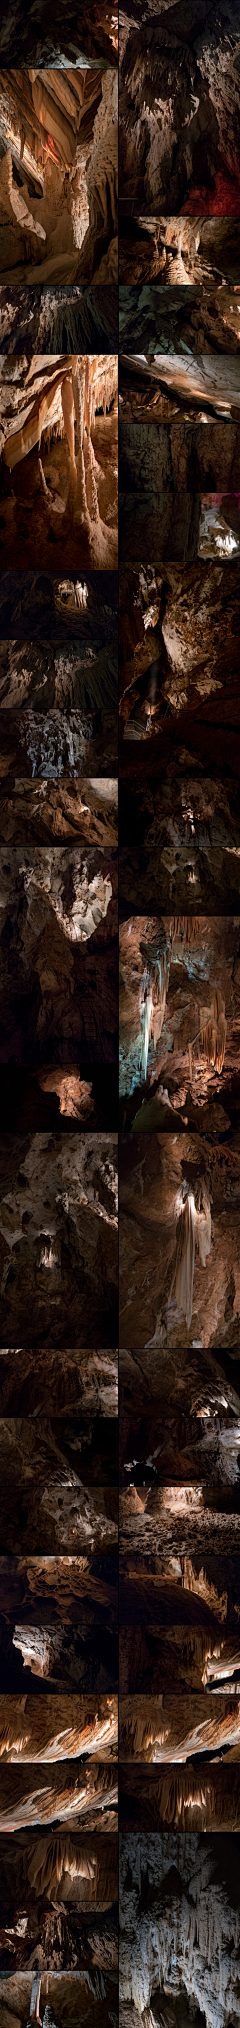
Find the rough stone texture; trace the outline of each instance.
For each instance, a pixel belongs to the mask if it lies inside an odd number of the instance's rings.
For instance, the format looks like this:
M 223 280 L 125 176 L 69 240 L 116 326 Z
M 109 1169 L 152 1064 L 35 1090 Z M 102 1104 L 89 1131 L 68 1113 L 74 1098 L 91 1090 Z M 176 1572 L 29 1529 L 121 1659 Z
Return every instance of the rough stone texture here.
M 11 1063 L 0 1067 L 0 1094 L 1 1130 L 29 1133 L 47 1130 L 56 1134 L 77 1133 L 95 1129 L 100 1132 L 118 1128 L 118 1063 L 92 1066 L 90 1079 L 86 1077 L 86 1066 L 66 1063 L 60 1067 L 39 1066 L 34 1069 Z
M 124 353 L 140 349 L 153 359 L 159 351 L 181 356 L 189 354 L 204 356 L 209 353 L 216 371 L 216 354 L 238 353 L 240 344 L 240 316 L 238 300 L 239 291 L 237 282 L 231 286 L 225 280 L 217 282 L 217 274 L 213 275 L 208 285 L 194 285 L 186 276 L 186 286 L 178 280 L 178 258 L 175 250 L 170 262 L 174 273 L 164 285 L 164 272 L 159 286 L 143 284 L 142 288 L 134 286 L 120 287 L 120 336 Z M 180 237 L 180 228 L 178 223 L 176 236 Z
M 120 1754 L 123 1760 L 164 1763 L 184 1763 L 193 1756 L 215 1753 L 226 1746 L 239 1760 L 240 1700 L 219 1695 L 217 1700 L 210 1693 L 206 1701 L 204 1695 L 177 1695 L 173 1692 L 168 1696 L 163 1692 L 157 1697 L 138 1696 L 124 1697 L 120 1703 Z
M 117 10 L 108 5 L 108 0 L 91 0 L 91 18 L 87 17 L 82 0 L 78 0 L 78 15 L 76 24 L 76 11 L 67 0 L 54 0 L 50 19 L 46 0 L 40 0 L 37 17 L 37 48 L 35 9 L 31 2 L 26 16 L 22 16 L 19 0 L 10 0 L 7 13 L 2 22 L 0 33 L 0 52 L 5 65 L 22 61 L 24 56 L 29 63 L 37 63 L 41 67 L 56 61 L 58 66 L 64 70 L 73 58 L 80 70 L 87 65 L 91 68 L 96 58 L 100 58 L 102 64 L 109 62 L 117 64 L 117 42 L 118 20 Z
M 84 70 L 54 68 L 14 71 L 4 69 L 0 75 L 0 257 L 2 282 L 11 283 L 17 281 L 69 284 L 80 281 L 117 282 L 117 194 L 118 80 L 114 69 L 95 64 Z
M 0 398 L 1 492 L 1 529 L 4 561 L 5 542 L 7 547 L 7 562 L 15 562 L 16 548 L 20 565 L 36 565 L 40 554 L 43 567 L 49 565 L 53 544 L 56 566 L 101 569 L 115 567 L 117 559 L 117 501 L 116 478 L 117 454 L 117 395 L 118 363 L 116 355 L 71 355 L 69 363 L 65 356 L 34 355 L 33 360 L 20 355 L 16 362 L 2 354 Z M 88 588 L 83 586 L 80 607 L 88 619 Z
M 195 1341 L 205 1348 L 227 1347 L 240 1341 L 238 1245 L 237 1241 L 240 1180 L 240 1154 L 238 1133 L 229 1136 L 228 1144 L 213 1145 L 210 1135 L 199 1138 L 186 1131 L 185 1135 L 161 1134 L 141 1136 L 138 1132 L 132 1141 L 122 1139 L 120 1143 L 120 1176 L 121 1180 L 120 1219 L 121 1314 L 121 1343 L 142 1350 L 154 1341 L 157 1350 L 194 1345 Z M 204 1270 L 197 1253 L 194 1274 L 192 1320 L 188 1328 L 185 1316 L 178 1309 L 173 1287 L 176 1264 L 176 1234 L 185 1181 L 188 1193 L 200 1188 L 204 1179 L 210 1197 L 212 1217 L 212 1233 L 210 1250 Z
M 184 2019 L 190 2019 L 193 2006 L 206 2021 L 206 2028 L 227 2028 L 227 2023 L 237 2015 L 239 1976 L 239 1851 L 228 1836 L 202 1838 L 194 1833 L 167 1832 L 150 1837 L 140 1832 L 120 1839 L 120 1908 L 121 1938 L 120 1957 L 124 2028 L 128 2018 L 125 2006 L 132 2002 L 133 2013 L 129 2005 L 129 2022 L 142 2016 L 144 2026 L 165 2022 L 174 2026 L 181 2017 L 177 2012 L 178 1995 L 182 1992 L 189 2006 Z M 167 2001 L 173 2004 L 168 2013 Z
M 118 782 L 116 778 L 81 779 L 76 782 L 54 784 L 47 779 L 33 785 L 23 778 L 15 783 L 15 779 L 2 782 L 0 796 L 0 839 L 7 843 L 25 844 L 29 842 L 74 841 L 77 836 L 93 845 L 103 848 L 117 845 Z
M 82 658 L 79 652 L 79 641 L 82 647 L 97 644 L 98 649 L 107 641 L 117 640 L 118 582 L 115 572 L 101 571 L 101 578 L 96 578 L 96 572 L 90 572 L 79 578 L 78 571 L 73 571 L 70 578 L 59 578 L 55 572 L 25 572 L 13 570 L 1 573 L 0 592 L 0 613 L 1 617 L 0 638 L 23 642 L 25 646 L 38 640 L 46 657 L 50 642 L 62 646 L 68 644 L 70 666 L 72 671 L 74 659 L 74 643 L 78 645 L 79 665 Z M 70 672 L 68 668 L 63 667 L 59 672 L 58 687 L 59 691 L 58 702 L 60 709 L 64 708 L 64 701 L 67 696 L 66 679 Z M 48 676 L 48 666 L 45 661 L 45 670 L 41 669 L 41 676 Z M 47 702 L 53 702 L 56 687 Z M 69 702 L 78 702 L 74 692 L 74 700 L 70 694 Z M 35 675 L 36 689 L 36 666 L 33 662 L 32 671 Z
M 188 918 L 131 916 L 120 927 L 120 1094 L 122 1098 L 122 1123 L 129 1128 L 134 1124 L 150 1132 L 162 1125 L 165 1129 L 174 1127 L 173 1107 L 178 1125 L 191 1125 L 223 1137 L 229 1130 L 229 1108 L 231 1125 L 238 1124 L 240 1099 L 239 919 L 236 923 L 231 916 Z M 227 1025 L 224 1060 L 221 1071 L 207 1055 L 201 1035 L 203 1006 L 210 1009 L 218 985 L 223 995 Z M 151 1015 L 146 1060 L 142 1061 L 142 1037 L 149 993 L 151 996 Z
M 14 1346 L 20 1336 L 27 1346 L 32 1344 L 33 1315 L 35 1322 L 35 1344 L 65 1347 L 67 1337 L 72 1344 L 96 1345 L 111 1342 L 115 1333 L 115 1309 L 117 1285 L 116 1136 L 86 1135 L 75 1139 L 41 1135 L 26 1136 L 2 1136 L 1 1145 L 1 1342 Z
M 122 209 L 129 213 L 134 209 L 145 217 L 178 214 L 189 207 L 204 213 L 206 199 L 211 196 L 211 207 L 226 216 L 229 207 L 239 211 L 240 141 L 239 112 L 239 21 L 233 0 L 226 0 L 224 8 L 195 5 L 193 0 L 184 11 L 178 1 L 165 10 L 164 19 L 154 7 L 141 18 L 137 9 L 130 23 L 126 10 L 121 71 L 120 113 L 120 185 Z
M 152 1569 L 150 1556 L 140 1558 L 129 1556 L 122 1560 L 120 1595 L 120 1621 L 123 1628 L 145 1628 L 159 1639 L 159 1629 L 180 1630 L 184 1638 L 186 1659 L 189 1666 L 189 1639 L 197 1646 L 199 1631 L 208 1644 L 210 1635 L 219 1646 L 220 1636 L 236 1635 L 240 1612 L 239 1560 L 236 1556 L 205 1556 L 203 1568 L 201 1556 L 166 1557 L 154 1556 Z M 232 1749 L 231 1757 L 239 1759 L 239 1752 Z M 201 1653 L 198 1649 L 198 1667 L 201 1662 Z M 227 1690 L 231 1696 L 231 1687 L 228 1679 Z M 207 1694 L 206 1713 L 209 1707 Z
M 93 2020 L 97 2028 L 107 2028 L 111 2017 L 115 2028 L 117 2022 L 118 1978 L 117 1971 L 106 1971 L 100 1985 L 99 1972 L 92 1963 L 91 1970 L 62 1972 L 42 1972 L 34 1978 L 34 1971 L 14 1973 L 7 1977 L 2 1972 L 1 1981 L 0 2012 L 1 2028 L 19 2028 L 19 2022 L 25 2028 L 32 1998 L 39 1988 L 44 2028 L 50 2028 L 57 2021 L 57 2028 L 76 2028 L 76 2019 L 85 2026 L 89 2021 L 89 2011 L 91 2005 Z M 60 1950 L 55 1937 L 55 1954 L 60 1962 Z M 61 1921 L 58 1917 L 58 1939 L 60 1943 Z
M 2 1832 L 0 1836 L 1 1868 L 1 1955 L 10 1932 L 15 1960 L 15 1969 L 34 1965 L 35 1974 L 47 1965 L 56 1970 L 55 1938 L 61 1944 L 65 1933 L 66 1947 L 68 1951 L 68 1925 L 73 1946 L 75 1940 L 75 1963 L 84 1967 L 98 1959 L 97 1942 L 99 1920 L 102 1933 L 102 1964 L 107 1968 L 109 1960 L 104 1947 L 104 1929 L 108 1913 L 115 1946 L 112 1962 L 116 1965 L 116 1952 L 117 1850 L 117 1839 L 102 1831 L 101 1835 L 72 1831 L 67 1822 L 61 1824 L 58 1832 L 21 1830 L 8 1836 Z M 19 1927 L 19 1916 L 24 1901 L 24 1933 Z M 70 1950 L 68 1961 L 73 1962 L 73 1954 Z M 42 1704 L 41 1714 L 47 1707 Z
M 69 354 L 87 346 L 101 349 L 107 344 L 108 352 L 116 353 L 118 345 L 118 296 L 116 286 L 110 284 L 89 288 L 76 286 L 51 289 L 26 286 L 0 286 L 0 345 L 5 354 L 27 352 L 31 340 L 32 351 L 43 349 L 46 354 L 60 351 Z
M 33 1421 L 9 1418 L 0 1422 L 1 1489 L 0 1514 L 0 1552 L 4 1552 L 6 1539 L 9 1551 L 18 1552 L 28 1546 L 30 1555 L 38 1550 L 46 1553 L 87 1549 L 92 1555 L 111 1552 L 117 1545 L 117 1495 L 115 1458 L 115 1484 L 110 1469 L 108 1485 L 108 1450 L 106 1445 L 93 1463 L 89 1487 L 87 1462 L 82 1466 L 81 1453 L 82 1449 L 81 1436 L 79 1444 L 77 1425 L 75 1436 L 67 1424 L 60 1437 L 55 1424 L 42 1421 L 37 1430 Z M 108 1572 L 111 1577 L 111 1561 Z
M 227 729 L 234 721 L 234 740 L 238 719 L 238 664 L 237 639 L 239 604 L 239 566 L 205 564 L 201 562 L 190 567 L 167 565 L 164 571 L 153 564 L 146 567 L 140 563 L 128 573 L 126 568 L 121 574 L 121 674 L 120 687 L 124 720 L 128 720 L 133 703 L 142 702 L 141 681 L 154 663 L 156 689 L 149 696 L 143 722 L 144 732 L 146 716 L 157 720 L 154 731 L 162 730 L 162 717 L 166 715 L 166 704 L 182 745 L 187 745 L 186 735 L 193 712 L 207 723 L 208 751 L 209 747 L 209 725 L 219 722 L 219 706 Z M 196 715 L 193 732 L 197 744 Z
M 65 1765 L 59 1776 L 57 1762 L 53 1766 L 48 1785 L 45 1770 L 39 1767 L 37 1793 L 34 1789 L 34 1776 L 23 1769 L 2 1768 L 0 1776 L 0 1830 L 10 1832 L 29 1826 L 54 1824 L 55 1820 L 68 1820 L 70 1829 L 110 1830 L 115 1828 L 117 1793 L 116 1769 L 91 1757 L 83 1763 L 79 1762 L 73 1770 L 71 1761 Z
M 47 1348 L 39 1352 L 18 1350 L 13 1353 L 6 1351 L 0 1355 L 0 1396 L 1 1414 L 16 1415 L 28 1413 L 28 1418 L 44 1411 L 48 1416 L 57 1412 L 58 1417 L 65 1417 L 68 1412 L 84 1417 L 85 1440 L 88 1441 L 88 1432 L 92 1427 L 92 1419 L 96 1416 L 97 1420 L 107 1417 L 113 1419 L 117 1418 L 118 1392 L 118 1366 L 117 1353 L 113 1351 L 81 1352 L 74 1348 L 71 1352 L 66 1349 L 53 1352 Z
M 94 1627 L 101 1627 L 105 1619 L 106 1626 L 115 1632 L 117 1607 L 116 1568 L 112 1585 L 109 1581 L 108 1559 L 104 1556 L 93 1560 L 88 1553 L 83 1556 L 29 1556 L 0 1557 L 0 1599 L 2 1656 L 5 1652 L 3 1634 L 9 1622 L 13 1625 L 14 1615 L 19 1629 L 46 1629 L 58 1638 L 60 1628 L 62 1644 L 66 1628 L 70 1644 L 73 1629 L 83 1625 L 84 1639 Z M 23 1687 L 22 1670 L 20 1688 Z M 56 1644 L 56 1659 L 58 1655 L 58 1649 Z
M 1 944 L 0 995 L 2 1006 L 0 1049 L 1 1060 L 42 1064 L 75 1064 L 77 1051 L 83 1061 L 115 1060 L 117 1017 L 116 937 L 117 929 L 117 855 L 98 848 L 35 847 L 9 848 L 7 860 L 2 847 L 1 862 Z
M 138 558 L 143 555 L 148 563 L 153 553 L 158 557 L 170 559 L 174 561 L 192 562 L 199 554 L 199 542 L 200 498 L 197 493 L 193 499 L 191 493 L 185 493 L 173 503 L 171 491 L 157 492 L 157 486 L 148 491 L 151 467 L 155 472 L 155 447 L 157 455 L 159 446 L 155 440 L 155 424 L 151 435 L 151 426 L 139 431 L 139 444 L 135 446 L 135 429 L 129 457 L 129 440 L 127 447 L 126 463 L 124 454 L 121 478 L 121 482 L 127 484 L 128 476 L 132 486 L 133 468 L 136 475 L 136 490 L 119 493 L 119 521 L 120 561 Z M 156 462 L 157 470 L 162 461 L 162 448 L 160 444 Z M 136 453 L 138 448 L 139 454 L 139 467 Z M 145 453 L 144 433 L 146 438 L 146 458 Z
M 223 329 L 229 330 L 231 310 L 230 305 L 238 295 L 239 253 L 239 221 L 236 217 L 233 226 L 228 218 L 211 217 L 158 219 L 150 218 L 141 222 L 135 215 L 123 218 L 120 230 L 119 260 L 121 281 L 127 284 L 159 281 L 160 287 L 151 289 L 151 308 L 149 290 L 144 287 L 135 302 L 135 323 L 141 315 L 141 324 L 153 316 L 159 320 L 158 337 L 163 317 L 166 336 L 165 316 L 168 311 L 168 322 L 181 310 L 180 329 L 183 337 L 194 351 L 200 349 L 197 336 L 202 322 L 208 340 L 216 333 L 213 349 L 219 349 L 220 328 L 223 310 Z M 120 290 L 120 317 L 132 322 L 134 317 L 133 289 L 128 287 Z M 188 338 L 184 328 L 187 322 L 190 334 Z M 220 349 L 225 351 L 226 335 Z M 212 289 L 209 302 L 208 289 Z M 207 342 L 206 351 L 212 348 Z
M 35 1697 L 26 1695 L 22 1698 L 10 1697 L 6 1709 L 5 1698 L 0 1696 L 1 1760 L 8 1766 L 17 1761 L 17 1766 L 23 1763 L 45 1764 L 75 1758 L 85 1753 L 97 1754 L 99 1760 L 116 1759 L 118 1728 L 118 1713 L 116 1696 L 102 1696 L 95 1698 L 72 1696 L 46 1698 L 40 1706 Z

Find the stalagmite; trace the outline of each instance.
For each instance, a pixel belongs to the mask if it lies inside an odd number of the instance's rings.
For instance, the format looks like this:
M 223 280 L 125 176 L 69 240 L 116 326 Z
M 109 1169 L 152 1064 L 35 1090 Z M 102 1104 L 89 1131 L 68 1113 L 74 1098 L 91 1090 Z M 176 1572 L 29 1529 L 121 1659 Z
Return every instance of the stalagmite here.
M 186 1320 L 188 1330 L 191 1324 L 193 1300 L 193 1287 L 195 1256 L 195 1211 L 194 1198 L 191 1193 L 187 1198 L 178 1220 L 176 1244 L 176 1264 L 171 1289 L 171 1296 L 175 1291 L 175 1297 L 179 1311 L 183 1311 Z
M 150 989 L 147 995 L 142 1012 L 141 1019 L 141 1037 L 140 1060 L 140 1066 L 143 1072 L 144 1078 L 146 1078 L 148 1059 L 149 1042 L 153 1004 L 152 999 L 152 993 Z

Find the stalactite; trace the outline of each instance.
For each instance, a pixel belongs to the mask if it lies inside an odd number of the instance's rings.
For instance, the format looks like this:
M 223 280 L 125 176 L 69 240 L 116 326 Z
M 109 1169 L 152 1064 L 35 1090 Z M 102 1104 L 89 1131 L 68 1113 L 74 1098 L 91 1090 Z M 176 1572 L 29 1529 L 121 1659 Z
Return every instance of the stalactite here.
M 197 1247 L 201 1264 L 205 1268 L 211 1245 L 211 1214 L 209 1194 L 204 1179 L 195 1187 L 195 1195 L 189 1191 L 185 1202 L 181 1207 L 177 1224 L 176 1241 L 172 1277 L 168 1301 L 175 1297 L 178 1309 L 185 1316 L 188 1331 L 191 1325 L 193 1304 L 193 1289 L 195 1258 L 195 1248 Z
M 227 1026 L 225 1015 L 225 1001 L 221 990 L 217 987 L 210 1008 L 203 1008 L 201 1014 L 201 1026 L 200 1030 L 201 1042 L 207 1062 L 211 1063 L 212 1067 L 220 1073 L 223 1067 L 226 1046 Z

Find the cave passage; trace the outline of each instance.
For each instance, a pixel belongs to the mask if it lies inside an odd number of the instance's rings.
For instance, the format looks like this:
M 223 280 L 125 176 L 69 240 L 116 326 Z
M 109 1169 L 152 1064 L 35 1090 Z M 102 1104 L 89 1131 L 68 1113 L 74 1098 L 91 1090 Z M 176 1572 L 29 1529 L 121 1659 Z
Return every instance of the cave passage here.
M 68 284 L 80 282 L 102 284 L 117 282 L 117 137 L 118 80 L 115 68 L 92 63 L 89 67 L 33 69 L 5 69 L 0 72 L 0 182 L 1 280 L 3 284 L 33 283 Z
M 1 452 L 0 484 L 1 492 L 1 525 L 3 562 L 6 543 L 8 562 L 14 564 L 17 549 L 20 567 L 37 563 L 40 553 L 43 569 L 49 567 L 51 543 L 54 547 L 56 565 L 114 569 L 117 556 L 117 355 L 71 355 L 69 363 L 64 354 L 49 360 L 37 354 L 32 359 L 20 358 L 16 369 L 11 357 L 3 362 L 0 392 Z M 79 582 L 79 611 L 86 612 L 88 601 L 88 586 Z

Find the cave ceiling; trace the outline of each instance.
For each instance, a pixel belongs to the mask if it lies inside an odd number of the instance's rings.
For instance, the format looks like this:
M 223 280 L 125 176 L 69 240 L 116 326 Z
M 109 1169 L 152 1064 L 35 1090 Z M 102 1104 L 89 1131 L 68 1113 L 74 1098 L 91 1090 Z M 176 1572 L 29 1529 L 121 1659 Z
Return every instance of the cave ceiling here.
M 56 565 L 88 567 L 113 569 L 117 562 L 117 356 L 95 354 L 72 355 L 69 363 L 65 355 L 21 357 L 16 360 L 2 355 L 0 392 L 1 502 L 1 528 L 3 561 L 6 544 L 7 561 L 14 563 L 17 551 L 20 566 L 37 563 L 40 553 L 43 566 L 50 562 L 49 549 L 53 540 Z
M 95 64 L 85 69 L 81 67 L 13 70 L 4 68 L 0 73 L 0 272 L 2 285 L 18 283 L 101 284 L 117 282 L 117 197 L 118 81 L 116 69 Z
M 33 1312 L 35 1319 L 35 1344 L 65 1345 L 67 1336 L 71 1343 L 95 1344 L 112 1343 L 116 1328 L 117 1270 L 116 1136 L 86 1135 L 77 1138 L 40 1135 L 2 1135 L 0 1152 L 2 1205 L 1 1273 L 2 1283 L 1 1341 L 14 1346 L 19 1335 L 31 1346 Z
M 216 0 L 209 7 L 208 0 L 190 0 L 184 12 L 178 0 L 157 12 L 156 6 L 146 7 L 143 18 L 138 5 L 129 18 L 127 9 L 123 19 L 120 81 L 120 162 L 122 215 L 134 212 L 143 218 L 192 214 L 198 216 L 208 210 L 224 216 L 239 215 L 240 144 L 239 97 L 239 17 L 233 0 L 220 9 Z
M 130 285 L 120 289 L 120 307 L 125 320 L 126 312 L 132 322 L 133 308 L 131 283 L 159 283 L 157 291 L 154 285 L 153 296 L 155 315 L 159 304 L 160 315 L 174 315 L 174 307 L 184 309 L 192 331 L 191 309 L 198 311 L 202 303 L 204 324 L 209 290 L 214 291 L 217 313 L 214 327 L 215 341 L 212 350 L 219 349 L 218 317 L 222 306 L 224 315 L 230 311 L 227 289 L 230 284 L 230 301 L 239 290 L 239 217 L 234 218 L 234 224 L 225 216 L 189 217 L 156 219 L 151 215 L 149 219 L 137 217 L 133 210 L 132 214 L 121 219 L 119 253 L 120 283 Z M 148 298 L 141 290 L 141 316 L 146 314 Z M 214 316 L 214 297 L 207 308 L 210 318 Z M 197 332 L 202 326 L 197 317 L 192 330 Z M 201 346 L 193 342 L 189 350 L 201 350 Z M 136 310 L 138 316 L 140 306 L 136 296 Z M 211 198 L 209 208 L 212 214 L 213 202 Z M 220 345 L 220 350 L 225 350 L 225 343 Z M 188 287 L 188 299 L 184 296 Z

